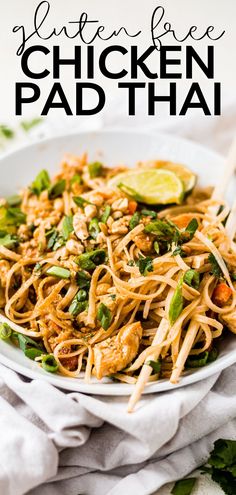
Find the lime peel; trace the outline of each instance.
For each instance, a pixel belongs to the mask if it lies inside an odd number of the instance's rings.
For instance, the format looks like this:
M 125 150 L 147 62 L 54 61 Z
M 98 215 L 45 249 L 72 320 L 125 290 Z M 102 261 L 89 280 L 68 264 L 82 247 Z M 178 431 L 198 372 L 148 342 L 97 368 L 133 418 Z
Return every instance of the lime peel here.
M 155 205 L 156 204 L 169 204 L 174 203 L 181 204 L 183 200 L 185 191 L 183 182 L 174 172 L 160 168 L 156 169 L 141 169 L 120 174 L 110 180 L 108 186 L 112 188 L 117 187 L 121 188 L 123 192 L 133 197 L 139 202 Z

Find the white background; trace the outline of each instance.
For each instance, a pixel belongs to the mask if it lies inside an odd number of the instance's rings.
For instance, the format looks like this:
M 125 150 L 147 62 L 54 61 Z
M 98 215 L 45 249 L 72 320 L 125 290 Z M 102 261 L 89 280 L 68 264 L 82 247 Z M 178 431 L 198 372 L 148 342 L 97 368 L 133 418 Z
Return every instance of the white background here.
M 236 0 L 164 0 L 160 1 L 148 0 L 66 0 L 51 0 L 51 9 L 43 30 L 45 34 L 54 26 L 58 28 L 68 24 L 69 20 L 77 20 L 82 12 L 86 11 L 91 19 L 96 19 L 106 27 L 106 33 L 125 25 L 129 33 L 141 29 L 143 33 L 137 38 L 132 39 L 122 35 L 112 40 L 113 45 L 117 43 L 128 47 L 131 43 L 139 45 L 140 54 L 151 44 L 150 25 L 151 14 L 155 7 L 161 4 L 166 9 L 164 20 L 170 22 L 179 37 L 183 37 L 192 24 L 198 26 L 198 33 L 202 34 L 208 25 L 215 25 L 215 33 L 226 32 L 222 39 L 214 42 L 215 50 L 215 81 L 222 82 L 223 105 L 234 97 L 236 84 L 236 68 L 235 57 L 236 35 L 235 25 L 236 13 Z M 28 34 L 33 31 L 33 15 L 39 0 L 0 0 L 1 9 L 0 22 L 0 57 L 1 67 L 0 94 L 0 116 L 2 121 L 16 120 L 15 115 L 15 81 L 28 81 L 21 71 L 20 58 L 15 54 L 21 40 L 20 32 L 13 34 L 12 29 L 14 25 L 24 25 Z M 34 116 L 41 113 L 44 104 L 53 82 L 50 76 L 45 79 L 37 81 L 41 89 L 41 99 L 32 105 L 25 105 L 23 116 Z M 97 69 L 95 82 L 102 85 L 106 92 L 107 100 L 105 111 L 109 111 L 111 100 L 118 97 L 125 100 L 125 90 L 117 89 L 117 81 L 112 81 L 101 76 Z M 61 81 L 66 95 L 73 109 L 75 96 L 75 81 L 72 67 L 62 67 L 61 72 L 62 76 Z M 74 52 L 74 40 L 67 40 L 63 35 L 44 43 L 49 47 L 60 42 L 62 46 L 62 56 L 71 58 Z M 199 68 L 195 70 L 195 80 L 199 80 L 210 105 L 212 98 L 212 81 L 208 81 Z M 178 101 L 180 106 L 187 93 L 190 83 L 187 79 L 178 81 Z M 36 55 L 32 61 L 32 66 L 42 67 L 47 59 L 47 67 L 50 68 L 51 56 Z M 192 44 L 204 59 L 206 55 L 206 45 L 212 43 L 206 39 Z M 119 70 L 123 57 L 119 55 L 110 57 L 111 65 Z M 169 81 L 160 81 L 158 85 L 160 93 L 168 94 Z M 95 50 L 100 51 L 111 43 L 97 40 Z M 158 108 L 158 116 L 168 112 L 168 104 L 160 104 Z M 48 117 L 64 117 L 64 111 L 53 110 Z M 174 44 L 173 36 L 169 35 L 163 38 L 164 44 Z M 43 42 L 36 37 L 31 39 L 30 44 L 39 44 Z M 182 67 L 184 73 L 184 46 L 188 41 L 182 44 Z M 129 58 L 127 54 L 124 58 L 126 69 L 129 65 Z M 155 70 L 154 59 L 150 58 L 150 68 Z M 141 89 L 144 101 L 146 93 Z M 140 71 L 140 82 L 143 77 Z M 81 43 L 78 37 L 77 44 Z

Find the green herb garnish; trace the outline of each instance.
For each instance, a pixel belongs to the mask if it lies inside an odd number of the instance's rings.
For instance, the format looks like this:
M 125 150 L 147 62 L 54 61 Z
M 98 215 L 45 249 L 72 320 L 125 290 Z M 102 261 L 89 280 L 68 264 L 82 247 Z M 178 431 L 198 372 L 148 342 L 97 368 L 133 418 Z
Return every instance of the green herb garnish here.
M 102 163 L 98 162 L 93 162 L 88 165 L 88 169 L 90 177 L 91 178 L 95 178 L 102 175 L 103 167 Z
M 108 205 L 106 205 L 106 206 L 100 220 L 101 222 L 106 224 L 107 221 L 110 215 L 111 209 L 112 208 Z
M 40 357 L 43 353 L 43 351 L 34 347 L 30 347 L 32 348 L 27 348 L 24 353 L 26 357 L 27 357 L 32 360 L 35 360 L 36 357 Z
M 77 206 L 81 207 L 79 208 L 84 208 L 86 205 L 91 204 L 93 204 L 84 198 L 80 196 L 75 196 L 74 195 L 73 200 Z
M 4 340 L 8 340 L 11 336 L 12 334 L 12 330 L 10 326 L 6 323 L 1 323 L 0 326 L 0 339 Z
M 141 216 L 139 212 L 135 212 L 131 218 L 129 223 L 129 227 L 131 231 L 132 230 L 139 224 Z
M 62 279 L 66 279 L 70 278 L 71 274 L 70 270 L 62 267 L 57 266 L 53 266 L 46 270 L 46 274 L 57 277 Z
M 144 216 L 148 216 L 152 218 L 153 219 L 155 219 L 157 217 L 157 213 L 155 211 L 146 209 L 142 209 L 141 212 L 142 215 Z
M 45 371 L 49 372 L 54 373 L 58 370 L 59 366 L 53 354 L 49 354 L 42 357 L 42 367 Z
M 3 231 L 0 234 L 0 245 L 10 249 L 13 249 L 19 245 L 19 237 L 16 235 L 10 234 L 6 234 L 8 233 L 4 232 L 5 235 L 2 236 Z
M 73 216 L 71 215 L 69 215 L 64 217 L 62 225 L 62 235 L 64 240 L 68 240 L 69 237 L 71 233 L 74 229 L 73 228 Z
M 18 227 L 26 222 L 26 215 L 19 209 L 21 208 L 13 207 L 7 207 L 4 206 L 0 207 L 0 229 L 4 231 L 6 230 L 6 233 L 14 233 L 16 229 L 14 228 Z
M 31 185 L 30 189 L 32 193 L 37 195 L 38 197 L 41 193 L 41 192 L 49 188 L 50 186 L 50 178 L 48 173 L 46 170 L 42 170 L 36 177 L 32 184 Z
M 158 360 L 155 361 L 151 360 L 144 363 L 146 364 L 152 367 L 152 368 L 155 373 L 159 373 L 161 370 L 161 362 Z
M 95 269 L 97 265 L 99 265 L 105 262 L 106 256 L 106 252 L 102 249 L 98 249 L 96 250 L 81 254 L 78 258 L 77 261 L 81 268 L 89 271 Z
M 217 278 L 221 278 L 223 275 L 222 271 L 215 257 L 211 252 L 208 257 L 208 260 L 211 265 L 211 268 L 210 273 L 216 277 Z
M 196 478 L 186 478 L 176 482 L 171 492 L 172 495 L 191 495 L 191 494 L 196 482 Z
M 186 257 L 186 253 L 185 252 L 181 247 L 182 246 L 177 246 L 177 248 L 175 248 L 172 254 L 173 256 L 180 255 L 182 257 Z
M 169 310 L 169 316 L 170 324 L 173 325 L 181 313 L 183 309 L 184 299 L 182 293 L 183 278 L 182 276 L 178 283 L 174 293 L 171 300 Z
M 216 348 L 215 347 L 208 351 L 204 351 L 204 352 L 197 355 L 189 355 L 186 361 L 186 368 L 197 368 L 205 366 L 207 364 L 212 362 L 216 360 L 218 356 L 218 352 Z
M 94 218 L 90 221 L 89 226 L 89 228 L 88 228 L 90 236 L 95 240 L 96 240 L 98 235 L 100 231 L 99 222 L 98 218 Z
M 34 118 L 32 120 L 24 121 L 23 120 L 20 124 L 20 125 L 25 132 L 29 132 L 32 128 L 42 123 L 42 118 L 38 117 Z
M 98 308 L 97 315 L 97 319 L 99 320 L 102 327 L 105 331 L 108 329 L 110 325 L 112 320 L 112 316 L 111 312 L 107 306 L 105 304 L 101 303 Z
M 76 174 L 71 178 L 70 183 L 71 186 L 76 183 L 79 185 L 82 185 L 82 181 L 83 183 L 81 175 L 77 174 Z
M 87 273 L 81 270 L 76 273 L 76 281 L 78 286 L 82 289 L 86 289 L 88 290 L 90 286 L 91 278 Z
M 17 195 L 14 195 L 7 197 L 6 200 L 9 206 L 13 207 L 18 206 L 21 204 L 22 200 L 21 196 Z
M 185 272 L 183 280 L 186 284 L 195 289 L 197 289 L 199 288 L 200 280 L 200 274 L 196 271 L 192 269 L 190 269 Z
M 144 198 L 136 191 L 132 188 L 122 183 L 120 183 L 116 186 L 123 192 L 132 198 L 136 201 L 139 202 L 143 202 Z
M 148 257 L 140 257 L 136 262 L 137 267 L 138 265 L 139 270 L 142 275 L 147 275 L 148 272 L 152 272 L 153 270 L 153 261 L 151 257 L 147 256 Z
M 86 290 L 82 289 L 80 289 L 72 301 L 69 308 L 69 312 L 74 316 L 76 316 L 80 313 L 87 309 L 88 305 L 88 300 L 87 302 L 88 296 Z
M 55 229 L 53 229 L 48 232 L 47 231 L 46 237 L 49 237 L 47 244 L 47 248 L 50 250 L 51 250 L 55 251 L 64 245 L 65 245 L 65 239 L 62 234 L 61 234 Z
M 0 126 L 0 138 L 8 139 L 12 139 L 13 138 L 15 134 L 14 131 L 8 126 L 3 124 L 1 125 Z
M 53 200 L 60 196 L 61 196 L 65 189 L 66 185 L 66 181 L 63 179 L 60 180 L 54 184 L 51 185 L 48 191 L 48 196 L 50 200 Z

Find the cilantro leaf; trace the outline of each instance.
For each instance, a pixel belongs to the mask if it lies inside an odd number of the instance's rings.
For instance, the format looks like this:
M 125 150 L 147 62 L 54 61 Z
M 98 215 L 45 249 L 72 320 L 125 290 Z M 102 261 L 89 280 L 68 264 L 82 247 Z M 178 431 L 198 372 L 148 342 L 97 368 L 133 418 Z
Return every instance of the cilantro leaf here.
M 222 271 L 215 257 L 211 252 L 208 257 L 208 260 L 211 265 L 211 268 L 210 273 L 216 277 L 217 278 L 221 278 L 223 275 Z
M 151 360 L 149 361 L 147 361 L 146 364 L 150 366 L 151 368 L 152 366 L 152 368 L 155 373 L 159 373 L 161 370 L 161 364 L 160 360 L 155 360 L 157 361 Z
M 196 482 L 196 478 L 186 478 L 176 482 L 171 492 L 172 495 L 189 495 L 191 494 Z
M 147 272 L 149 272 L 153 271 L 153 261 L 151 257 L 147 256 L 148 257 L 140 257 L 136 262 L 137 267 L 138 265 L 139 270 L 142 275 L 147 275 Z

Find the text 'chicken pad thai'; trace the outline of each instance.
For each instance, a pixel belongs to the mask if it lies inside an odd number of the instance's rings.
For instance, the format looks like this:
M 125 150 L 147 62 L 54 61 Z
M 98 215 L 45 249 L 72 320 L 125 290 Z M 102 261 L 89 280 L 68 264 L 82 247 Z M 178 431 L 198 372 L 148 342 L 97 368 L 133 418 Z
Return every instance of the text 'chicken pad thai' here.
M 47 371 L 73 377 L 85 376 L 87 381 L 93 376 L 99 380 L 105 377 L 135 385 L 144 364 L 149 367 L 149 382 L 168 377 L 174 384 L 185 369 L 205 366 L 217 357 L 217 344 L 229 329 L 236 333 L 236 297 L 234 285 L 236 278 L 236 256 L 235 245 L 227 234 L 227 219 L 230 208 L 224 203 L 211 199 L 211 188 L 201 189 L 195 187 L 196 176 L 185 167 L 165 161 L 140 163 L 133 170 L 125 167 L 109 168 L 99 162 L 89 163 L 86 155 L 81 157 L 67 156 L 57 176 L 52 181 L 46 170 L 42 170 L 28 188 L 21 191 L 19 195 L 0 200 L 0 276 L 1 338 L 19 346 L 28 358 L 35 360 Z

